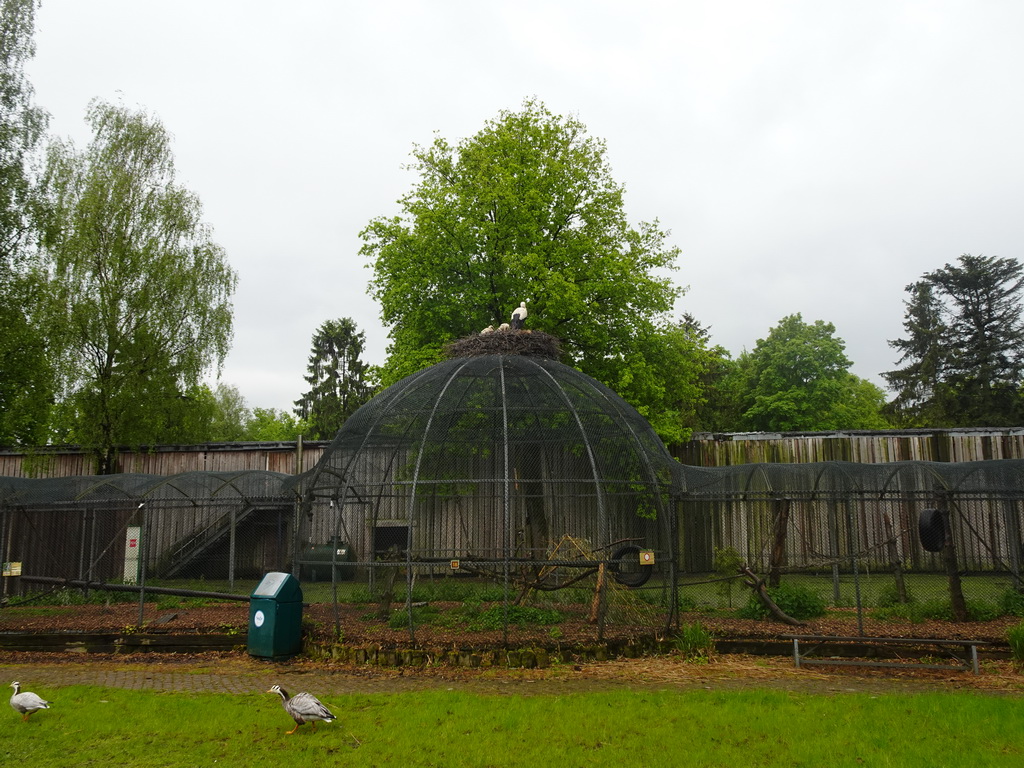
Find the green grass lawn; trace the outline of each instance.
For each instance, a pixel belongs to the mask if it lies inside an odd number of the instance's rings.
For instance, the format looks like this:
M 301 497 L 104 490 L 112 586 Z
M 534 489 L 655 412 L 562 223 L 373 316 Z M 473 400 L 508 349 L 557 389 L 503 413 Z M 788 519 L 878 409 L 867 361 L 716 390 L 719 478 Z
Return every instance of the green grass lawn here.
M 809 766 L 972 766 L 1019 766 L 1024 764 L 1024 703 L 1020 699 L 958 692 L 916 695 L 843 694 L 828 696 L 760 690 L 737 692 L 623 692 L 551 696 L 490 696 L 451 691 L 321 697 L 338 717 L 338 722 L 319 725 L 315 733 L 305 724 L 294 737 L 284 734 L 293 724 L 275 695 L 192 694 L 131 691 L 83 686 L 44 690 L 27 686 L 54 703 L 50 710 L 38 712 L 26 724 L 10 709 L 0 727 L 0 752 L 9 766 L 247 766 L 551 766 Z

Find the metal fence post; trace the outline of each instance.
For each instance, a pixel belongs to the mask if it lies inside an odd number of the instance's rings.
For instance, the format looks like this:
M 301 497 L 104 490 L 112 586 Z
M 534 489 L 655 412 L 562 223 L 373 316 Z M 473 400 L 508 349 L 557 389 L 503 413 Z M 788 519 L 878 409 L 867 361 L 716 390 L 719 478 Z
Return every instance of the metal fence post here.
M 237 521 L 236 508 L 232 507 L 230 511 L 229 550 L 228 574 L 229 588 L 233 591 L 235 586 L 236 550 L 236 531 Z
M 139 605 L 138 624 L 141 628 L 144 620 L 145 600 L 145 590 L 148 552 L 148 537 L 149 531 L 148 520 L 148 516 L 144 510 L 145 502 L 138 504 L 137 513 L 141 516 L 140 523 L 140 531 L 141 533 L 139 567 Z

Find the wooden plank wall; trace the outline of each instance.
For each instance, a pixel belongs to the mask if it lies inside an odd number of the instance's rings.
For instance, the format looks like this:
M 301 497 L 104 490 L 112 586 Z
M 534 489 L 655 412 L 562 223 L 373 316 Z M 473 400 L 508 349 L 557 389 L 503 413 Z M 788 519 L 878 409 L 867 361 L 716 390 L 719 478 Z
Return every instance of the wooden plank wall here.
M 673 449 L 672 454 L 684 464 L 708 467 L 725 466 L 754 463 L 803 463 L 833 461 L 844 461 L 860 463 L 881 463 L 912 460 L 955 462 L 1024 458 L 1024 428 L 971 428 L 971 429 L 884 431 L 858 431 L 823 433 L 696 433 L 692 440 Z
M 219 443 L 189 446 L 159 446 L 137 450 L 123 450 L 118 457 L 120 472 L 164 475 L 168 476 L 190 471 L 228 472 L 246 470 L 264 470 L 288 474 L 298 474 L 313 467 L 329 443 L 324 441 L 298 443 L 292 442 L 258 443 Z M 44 448 L 31 453 L 0 451 L 0 476 L 37 478 L 79 476 L 96 474 L 90 454 L 74 447 Z
M 1024 428 L 978 428 L 952 430 L 858 431 L 822 433 L 696 433 L 691 441 L 671 449 L 672 454 L 684 464 L 713 467 L 753 463 L 802 463 L 828 461 L 875 463 L 910 460 L 941 461 L 968 461 L 1024 458 Z M 121 472 L 171 475 L 189 471 L 233 471 L 256 469 L 295 475 L 312 468 L 330 443 L 326 441 L 306 442 L 244 443 L 219 443 L 185 446 L 157 446 L 136 451 L 124 450 L 118 458 Z M 0 449 L 0 476 L 25 477 L 62 477 L 95 474 L 90 454 L 74 447 L 55 447 L 28 453 Z

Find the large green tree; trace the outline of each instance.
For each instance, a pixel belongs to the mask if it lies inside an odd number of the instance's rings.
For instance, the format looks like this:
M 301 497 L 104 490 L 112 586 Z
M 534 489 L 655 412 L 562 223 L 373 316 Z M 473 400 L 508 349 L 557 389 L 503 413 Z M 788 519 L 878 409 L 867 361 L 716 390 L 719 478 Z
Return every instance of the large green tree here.
M 835 335 L 835 325 L 818 320 L 808 325 L 799 313 L 784 318 L 754 347 L 740 367 L 746 374 L 744 427 L 759 431 L 809 431 L 847 429 L 874 429 L 888 426 L 880 413 L 885 396 L 880 388 L 850 373 L 851 362 L 845 354 L 845 342 Z
M 889 341 L 901 354 L 902 368 L 882 374 L 897 393 L 891 406 L 903 425 L 933 427 L 979 426 L 1015 426 L 1022 423 L 1021 386 L 1024 369 L 1024 306 L 1022 302 L 1024 267 L 1015 259 L 962 254 L 956 263 L 923 275 L 921 280 L 908 286 L 904 327 L 907 338 Z
M 902 368 L 881 374 L 896 394 L 887 406 L 888 410 L 902 427 L 922 427 L 944 425 L 950 404 L 946 402 L 949 394 L 944 379 L 947 360 L 951 352 L 943 307 L 932 283 L 922 279 L 906 287 L 909 298 L 904 301 L 905 315 L 903 325 L 907 338 L 889 341 L 890 346 L 898 350 L 901 356 L 898 362 L 907 364 Z
M 32 259 L 33 211 L 35 199 L 35 187 L 30 169 L 48 122 L 48 114 L 33 103 L 33 90 L 26 76 L 25 65 L 34 53 L 33 35 L 36 0 L 4 0 L 0 5 L 0 328 L 4 329 L 0 337 L 0 445 L 41 443 L 45 441 L 53 390 L 53 372 L 44 338 L 38 326 L 35 312 L 41 294 Z
M 95 135 L 83 152 L 67 141 L 55 141 L 49 149 L 45 177 L 47 215 L 43 243 L 50 280 L 48 328 L 59 350 L 63 388 L 59 411 L 66 437 L 92 449 L 99 473 L 115 471 L 116 447 L 171 441 L 198 399 L 203 374 L 222 365 L 232 337 L 231 297 L 237 280 L 221 247 L 213 242 L 198 196 L 177 184 L 169 135 L 160 121 L 150 115 L 97 101 L 90 105 L 87 119 Z
M 311 439 L 332 439 L 350 415 L 369 399 L 371 390 L 367 382 L 367 366 L 360 358 L 366 338 L 351 318 L 324 321 L 314 334 L 305 380 L 311 387 L 296 403 L 295 413 L 309 425 Z
M 364 253 L 372 268 L 371 294 L 380 302 L 382 319 L 390 330 L 389 356 L 381 373 L 383 385 L 439 360 L 447 342 L 508 321 L 513 310 L 526 300 L 529 311 L 527 326 L 561 338 L 569 363 L 610 386 L 647 413 L 665 413 L 671 395 L 653 355 L 674 344 L 668 314 L 680 292 L 667 276 L 679 254 L 657 222 L 630 225 L 625 212 L 622 185 L 613 180 L 604 142 L 591 136 L 577 118 L 553 115 L 540 101 L 527 100 L 519 111 L 503 111 L 474 136 L 454 144 L 438 136 L 429 146 L 415 146 L 411 167 L 420 177 L 411 191 L 400 199 L 401 215 L 373 219 L 362 233 Z

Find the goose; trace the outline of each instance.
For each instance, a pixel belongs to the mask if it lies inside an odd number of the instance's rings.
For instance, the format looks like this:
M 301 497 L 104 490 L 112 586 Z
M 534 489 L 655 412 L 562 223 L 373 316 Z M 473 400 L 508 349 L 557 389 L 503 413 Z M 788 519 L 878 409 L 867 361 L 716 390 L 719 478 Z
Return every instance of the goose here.
M 296 724 L 294 728 L 286 733 L 289 735 L 294 734 L 303 723 L 310 722 L 314 731 L 316 730 L 316 721 L 320 720 L 328 722 L 337 719 L 317 698 L 307 692 L 301 692 L 292 697 L 282 688 L 278 685 L 274 685 L 267 693 L 276 693 L 281 696 L 284 709 L 295 720 Z
M 13 709 L 22 715 L 22 719 L 27 722 L 31 714 L 37 710 L 49 708 L 50 702 L 43 699 L 36 694 L 28 691 L 20 692 L 20 682 L 14 681 L 10 686 L 15 690 L 10 699 L 10 704 Z

